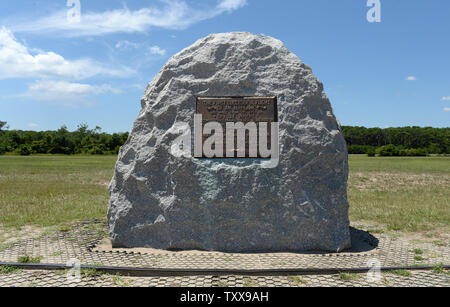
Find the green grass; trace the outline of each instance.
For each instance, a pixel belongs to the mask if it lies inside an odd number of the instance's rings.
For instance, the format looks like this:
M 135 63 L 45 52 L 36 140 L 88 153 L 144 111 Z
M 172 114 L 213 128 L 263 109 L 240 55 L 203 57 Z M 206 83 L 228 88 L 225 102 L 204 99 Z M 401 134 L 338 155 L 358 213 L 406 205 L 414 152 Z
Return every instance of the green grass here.
M 364 155 L 350 155 L 349 158 L 350 169 L 354 172 L 403 172 L 421 174 L 425 173 L 444 174 L 450 174 L 450 157 L 368 157 Z
M 348 192 L 350 207 L 349 213 L 351 221 L 365 221 L 384 225 L 387 230 L 395 231 L 416 232 L 438 231 L 443 232 L 449 231 L 450 219 L 449 201 L 450 197 L 450 157 L 402 158 L 384 158 L 380 157 L 372 158 L 361 156 L 350 156 L 349 162 L 350 166 L 350 174 Z
M 390 273 L 396 275 L 404 277 L 411 277 L 412 275 L 413 274 L 409 271 L 405 270 L 392 270 L 390 271 L 386 271 L 386 273 Z
M 307 280 L 306 282 L 302 277 L 298 276 L 288 276 L 288 280 L 295 284 L 307 284 Z
M 60 227 L 59 225 L 58 231 L 61 232 L 69 232 L 72 228 L 68 225 L 61 225 Z
M 19 264 L 20 263 L 24 263 L 24 264 L 28 263 L 32 263 L 37 264 L 35 263 L 40 263 L 43 258 L 42 256 L 33 257 L 28 255 L 24 255 L 26 256 L 19 256 L 17 260 Z
M 450 275 L 450 271 L 448 269 L 444 268 L 443 264 L 438 264 L 440 265 L 435 265 L 434 269 L 433 267 L 433 272 L 437 274 L 445 274 Z
M 423 261 L 427 259 L 421 256 L 415 256 L 414 259 L 416 261 Z
M 0 275 L 6 275 L 15 273 L 21 270 L 18 267 L 7 265 L 3 266 L 0 266 Z
M 107 185 L 112 178 L 116 156 L 32 156 L 28 157 L 14 156 L 0 156 L 0 224 L 7 227 L 9 226 L 20 227 L 25 225 L 50 226 L 81 220 L 99 218 L 105 218 L 108 199 Z
M 102 276 L 107 274 L 105 271 L 93 268 L 83 268 L 85 269 L 81 269 L 80 272 L 82 278 L 93 278 Z
M 424 251 L 420 249 L 414 249 L 414 253 L 417 255 L 423 255 L 424 253 Z
M 357 274 L 353 273 L 340 273 L 338 278 L 344 281 L 354 281 L 359 279 L 361 277 Z
M 107 186 L 113 175 L 116 156 L 59 156 L 43 155 L 26 157 L 16 156 L 0 156 L 0 227 L 20 227 L 25 225 L 44 226 L 58 226 L 59 232 L 71 231 L 70 223 L 81 220 L 106 219 L 108 197 Z M 430 231 L 449 232 L 450 218 L 449 202 L 450 196 L 450 157 L 378 157 L 370 158 L 365 156 L 353 155 L 349 157 L 350 171 L 348 194 L 350 205 L 350 218 L 353 222 L 358 221 L 373 223 L 380 233 L 386 231 L 425 232 Z
M 385 224 L 388 230 L 416 232 L 438 230 L 442 227 L 448 227 L 450 223 L 450 216 L 448 200 L 450 198 L 449 191 L 440 186 L 430 186 L 412 191 L 366 191 L 350 190 L 348 195 L 350 206 L 349 214 L 352 221 L 367 221 Z

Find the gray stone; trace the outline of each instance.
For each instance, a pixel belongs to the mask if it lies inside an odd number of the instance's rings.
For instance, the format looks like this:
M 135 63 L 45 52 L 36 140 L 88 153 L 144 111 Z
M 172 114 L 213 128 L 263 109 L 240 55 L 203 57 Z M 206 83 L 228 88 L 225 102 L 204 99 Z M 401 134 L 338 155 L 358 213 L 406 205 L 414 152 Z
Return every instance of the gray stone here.
M 113 179 L 109 188 L 111 196 L 108 213 L 110 236 L 115 247 L 148 247 L 160 249 L 193 249 L 232 252 L 296 252 L 309 250 L 340 251 L 350 247 L 350 240 L 347 193 L 348 155 L 342 132 L 323 89 L 322 83 L 317 80 L 308 66 L 304 64 L 279 41 L 270 37 L 245 33 L 210 34 L 172 57 L 148 86 L 142 100 L 142 108 L 126 144 L 121 148 Z M 280 131 L 280 161 L 277 168 L 261 169 L 261 159 L 226 159 L 210 160 L 174 157 L 171 153 L 171 145 L 183 132 L 175 128 L 185 122 L 194 128 L 195 96 L 278 96 Z

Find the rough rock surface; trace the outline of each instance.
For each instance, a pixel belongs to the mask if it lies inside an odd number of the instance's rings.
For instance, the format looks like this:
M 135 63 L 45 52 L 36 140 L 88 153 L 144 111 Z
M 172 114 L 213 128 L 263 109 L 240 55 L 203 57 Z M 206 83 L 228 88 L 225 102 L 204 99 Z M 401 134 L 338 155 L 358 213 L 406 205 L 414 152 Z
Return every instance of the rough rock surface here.
M 269 252 L 318 250 L 340 251 L 350 246 L 347 192 L 348 160 L 346 145 L 340 128 L 321 84 L 308 66 L 304 64 L 279 41 L 270 37 L 245 33 L 210 34 L 172 57 L 148 86 L 142 100 L 142 108 L 126 144 L 121 148 L 113 179 L 109 187 L 111 196 L 108 213 L 111 240 L 116 247 L 150 247 L 160 249 L 194 249 L 233 252 Z M 182 123 L 189 123 L 193 131 L 196 96 L 278 96 L 280 131 L 280 161 L 278 167 L 270 169 L 261 168 L 261 159 L 231 159 L 207 160 L 174 157 L 170 153 L 172 142 L 183 133 L 173 128 Z

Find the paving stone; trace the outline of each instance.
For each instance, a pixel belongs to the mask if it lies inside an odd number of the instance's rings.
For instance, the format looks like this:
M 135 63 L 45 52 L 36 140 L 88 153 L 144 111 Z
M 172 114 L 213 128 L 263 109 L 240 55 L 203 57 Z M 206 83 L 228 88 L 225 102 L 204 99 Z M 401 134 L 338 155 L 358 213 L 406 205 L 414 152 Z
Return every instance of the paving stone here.
M 160 255 L 143 253 L 139 254 L 123 252 L 100 252 L 93 249 L 103 239 L 104 233 L 98 230 L 106 229 L 106 225 L 99 222 L 79 223 L 71 231 L 64 233 L 58 232 L 39 237 L 19 241 L 0 251 L 0 262 L 17 262 L 17 258 L 24 255 L 43 256 L 42 263 L 66 264 L 69 259 L 78 257 L 83 265 L 93 265 L 148 268 L 199 269 L 290 269 L 296 268 L 307 269 L 346 268 L 366 267 L 369 259 L 378 259 L 382 266 L 412 266 L 420 264 L 433 265 L 441 264 L 450 265 L 449 245 L 439 246 L 429 243 L 421 243 L 418 247 L 425 251 L 424 255 L 427 259 L 421 262 L 414 260 L 416 246 L 407 241 L 378 234 L 374 237 L 360 231 L 355 231 L 362 241 L 376 240 L 378 244 L 363 252 L 351 250 L 341 254 L 235 254 L 213 253 L 176 253 L 164 252 Z M 197 277 L 172 277 L 126 278 L 133 282 L 133 286 L 179 286 L 183 285 L 194 286 L 243 286 L 244 276 L 199 276 Z M 300 277 L 308 283 L 298 285 L 285 276 L 271 277 L 249 277 L 260 286 L 372 286 L 366 280 L 366 274 L 358 274 L 359 278 L 355 281 L 343 281 L 336 275 L 313 275 Z M 20 286 L 67 286 L 74 285 L 67 282 L 65 272 L 31 271 L 22 270 L 8 275 L 0 275 L 0 287 Z M 430 271 L 413 271 L 410 277 L 401 276 L 390 273 L 382 273 L 384 279 L 375 286 L 450 286 L 449 274 L 437 274 Z M 112 277 L 96 277 L 88 280 L 84 279 L 76 286 L 115 286 Z M 51 256 L 57 252 L 59 256 Z

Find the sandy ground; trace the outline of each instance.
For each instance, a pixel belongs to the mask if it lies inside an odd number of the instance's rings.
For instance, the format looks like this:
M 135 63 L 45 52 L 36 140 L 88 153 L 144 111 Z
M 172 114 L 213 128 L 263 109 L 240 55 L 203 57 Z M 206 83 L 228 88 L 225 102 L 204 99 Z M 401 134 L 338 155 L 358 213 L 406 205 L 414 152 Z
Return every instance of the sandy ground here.
M 93 251 L 104 252 L 108 252 L 112 251 L 117 252 L 136 253 L 147 254 L 166 254 L 170 253 L 177 254 L 181 253 L 198 254 L 212 253 L 214 252 L 199 251 L 193 250 L 191 251 L 175 252 L 150 248 L 113 248 L 112 245 L 111 240 L 108 238 L 104 238 L 93 250 Z
M 224 253 L 212 251 L 201 251 L 197 250 L 179 251 L 176 252 L 172 251 L 162 250 L 150 248 L 113 248 L 110 238 L 105 238 L 97 244 L 93 251 L 104 252 L 115 252 L 136 253 L 151 255 L 174 254 L 181 255 L 191 254 L 189 255 L 228 254 Z M 361 254 L 370 253 L 374 248 L 366 242 L 352 238 L 352 249 L 342 253 L 357 253 Z M 303 252 L 300 254 L 317 254 L 317 252 Z M 288 255 L 291 253 L 275 253 L 281 255 Z M 245 255 L 245 253 L 240 253 L 238 254 Z
M 8 244 L 16 242 L 25 239 L 38 237 L 40 236 L 49 230 L 49 228 L 46 228 L 31 226 L 28 225 L 20 228 L 21 229 L 13 228 L 7 228 L 1 225 L 0 226 L 0 244 Z
M 414 174 L 396 173 L 378 172 L 368 173 L 357 172 L 349 174 L 349 187 L 352 188 L 363 191 L 368 190 L 382 190 L 397 191 L 414 190 L 422 188 L 424 186 L 432 185 L 441 186 L 448 186 L 450 190 L 450 176 L 443 174 Z

